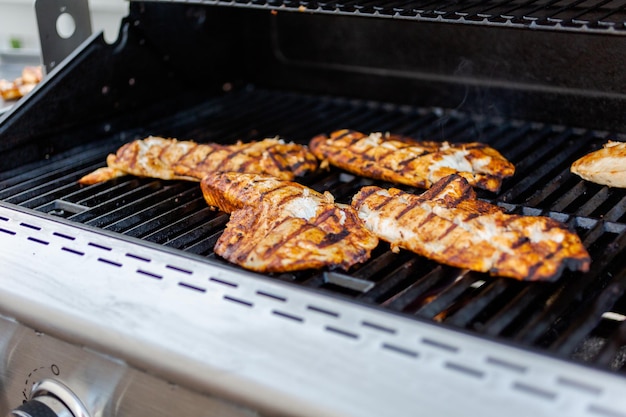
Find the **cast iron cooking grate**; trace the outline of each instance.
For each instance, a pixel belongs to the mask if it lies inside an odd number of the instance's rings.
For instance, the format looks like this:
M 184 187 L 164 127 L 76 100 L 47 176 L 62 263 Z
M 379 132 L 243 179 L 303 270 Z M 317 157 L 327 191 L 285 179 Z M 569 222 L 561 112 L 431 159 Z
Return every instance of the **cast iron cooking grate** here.
M 620 372 L 626 372 L 626 255 L 626 191 L 587 183 L 568 172 L 571 161 L 609 140 L 625 139 L 620 135 L 568 127 L 518 121 L 474 118 L 455 112 L 328 97 L 317 97 L 249 88 L 208 99 L 203 105 L 159 122 L 141 132 L 130 132 L 53 156 L 44 161 L 0 173 L 0 201 L 111 232 L 156 243 L 176 251 L 184 251 L 218 263 L 225 262 L 211 251 L 229 218 L 226 214 L 210 210 L 205 204 L 197 183 L 165 181 L 128 176 L 84 188 L 75 182 L 83 175 L 103 165 L 106 155 L 131 138 L 151 134 L 188 139 L 229 143 L 279 135 L 304 144 L 316 134 L 347 127 L 365 131 L 390 131 L 430 140 L 467 141 L 478 140 L 494 146 L 516 165 L 516 175 L 505 182 L 500 193 L 479 192 L 479 197 L 503 207 L 510 212 L 531 215 L 548 215 L 567 224 L 581 236 L 593 259 L 591 270 L 585 274 L 565 272 L 556 282 L 537 283 L 521 282 L 443 266 L 405 251 L 391 253 L 387 244 L 380 244 L 369 261 L 348 271 L 310 271 L 271 275 L 275 279 L 300 285 L 415 318 L 434 321 L 524 346 L 542 349 L 563 357 Z M 373 181 L 332 169 L 306 177 L 302 182 L 316 189 L 329 191 L 341 202 L 348 202 L 359 188 Z

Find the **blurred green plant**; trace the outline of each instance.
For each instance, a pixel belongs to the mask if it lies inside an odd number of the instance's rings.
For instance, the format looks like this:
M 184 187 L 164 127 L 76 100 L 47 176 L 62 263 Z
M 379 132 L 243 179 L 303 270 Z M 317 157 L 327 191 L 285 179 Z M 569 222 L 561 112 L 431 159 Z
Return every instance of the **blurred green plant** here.
M 22 48 L 22 40 L 16 37 L 11 37 L 9 41 L 10 43 L 10 47 L 13 49 L 18 49 Z

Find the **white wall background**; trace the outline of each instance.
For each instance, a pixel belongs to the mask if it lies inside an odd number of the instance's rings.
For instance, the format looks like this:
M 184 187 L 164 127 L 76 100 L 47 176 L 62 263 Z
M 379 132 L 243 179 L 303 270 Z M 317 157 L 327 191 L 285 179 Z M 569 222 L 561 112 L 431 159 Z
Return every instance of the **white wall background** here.
M 39 51 L 39 38 L 34 8 L 34 0 L 0 0 L 0 52 L 10 49 L 12 38 L 19 39 L 24 50 Z M 128 13 L 128 2 L 124 0 L 89 0 L 93 34 L 103 30 L 107 41 L 112 42 L 117 38 L 120 20 Z

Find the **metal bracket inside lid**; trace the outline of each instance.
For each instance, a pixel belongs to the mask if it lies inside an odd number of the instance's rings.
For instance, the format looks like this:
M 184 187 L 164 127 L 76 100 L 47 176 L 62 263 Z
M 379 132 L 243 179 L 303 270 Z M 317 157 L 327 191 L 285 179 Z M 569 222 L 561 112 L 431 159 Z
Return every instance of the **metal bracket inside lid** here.
M 35 9 L 40 39 L 42 59 L 46 72 L 50 71 L 86 39 L 92 34 L 91 17 L 88 0 L 35 0 Z

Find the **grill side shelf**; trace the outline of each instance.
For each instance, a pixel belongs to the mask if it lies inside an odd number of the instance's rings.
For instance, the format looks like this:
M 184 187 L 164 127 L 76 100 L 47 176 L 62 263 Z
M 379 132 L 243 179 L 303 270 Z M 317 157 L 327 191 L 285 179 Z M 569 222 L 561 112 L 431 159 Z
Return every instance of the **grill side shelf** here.
M 202 392 L 218 392 L 259 409 L 302 414 L 324 410 L 334 415 L 413 415 L 418 409 L 434 416 L 471 411 L 489 415 L 563 414 L 580 416 L 621 415 L 626 403 L 623 396 L 626 380 L 620 377 L 423 322 L 416 321 L 259 277 L 173 254 L 2 206 L 0 210 L 0 235 L 2 279 L 0 294 L 2 313 L 39 330 L 118 357 L 130 364 Z M 251 387 L 264 386 L 263 394 L 274 393 L 270 401 Z

